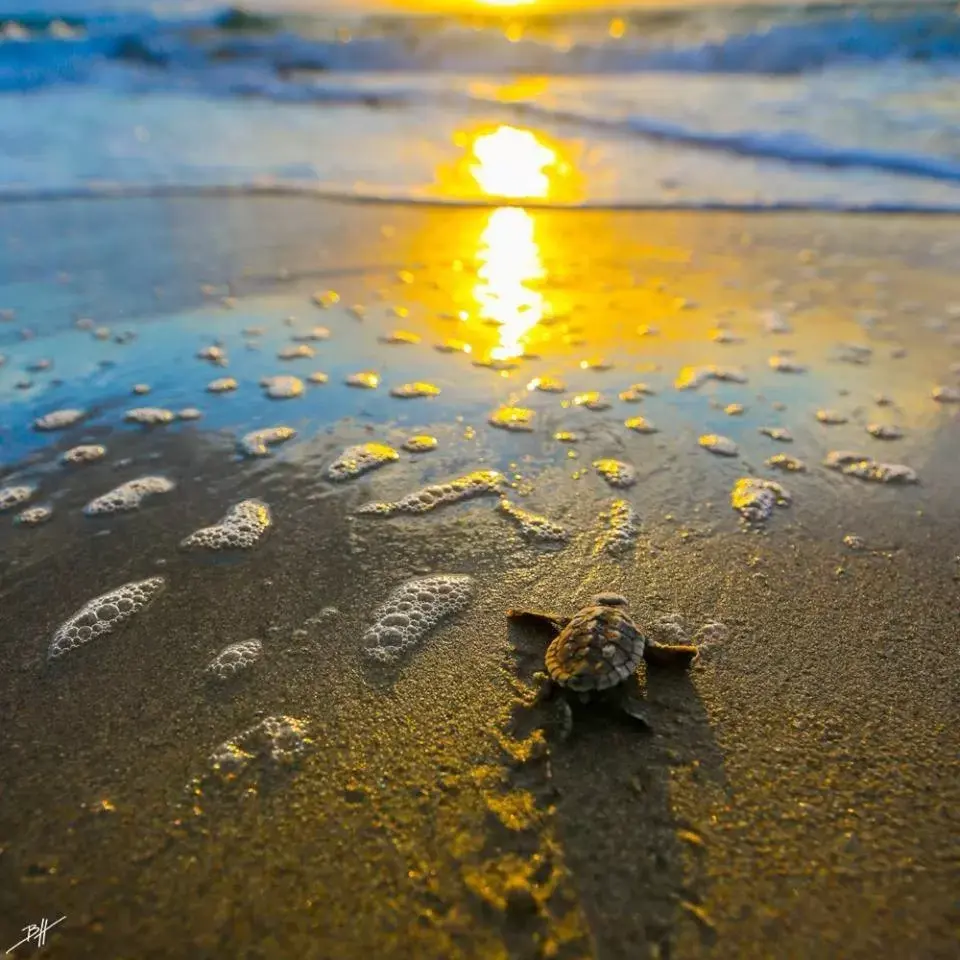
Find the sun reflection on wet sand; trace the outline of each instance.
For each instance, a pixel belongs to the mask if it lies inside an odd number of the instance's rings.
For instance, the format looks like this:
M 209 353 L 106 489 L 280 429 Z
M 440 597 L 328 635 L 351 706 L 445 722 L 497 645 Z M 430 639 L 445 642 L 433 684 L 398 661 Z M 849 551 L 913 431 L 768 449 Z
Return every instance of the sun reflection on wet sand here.
M 543 319 L 545 302 L 543 294 L 531 286 L 545 277 L 546 273 L 542 260 L 533 217 L 525 210 L 518 208 L 499 208 L 491 212 L 487 225 L 481 234 L 478 252 L 478 282 L 474 289 L 480 317 L 499 325 L 499 341 L 490 352 L 491 359 L 502 360 L 522 356 L 524 352 L 523 338 Z

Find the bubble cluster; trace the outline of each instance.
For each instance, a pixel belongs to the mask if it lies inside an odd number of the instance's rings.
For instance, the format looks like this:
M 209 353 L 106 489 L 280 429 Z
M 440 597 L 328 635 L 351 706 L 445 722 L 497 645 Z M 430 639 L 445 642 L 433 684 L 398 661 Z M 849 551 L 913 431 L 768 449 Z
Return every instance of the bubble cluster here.
M 206 388 L 207 392 L 216 393 L 222 393 L 235 391 L 238 387 L 238 382 L 233 377 L 222 377 L 209 382 Z
M 841 425 L 848 422 L 848 418 L 843 414 L 835 410 L 829 409 L 821 409 L 816 412 L 816 419 L 821 423 L 827 425 Z
M 276 426 L 256 430 L 248 433 L 239 440 L 239 447 L 241 452 L 248 456 L 255 457 L 265 457 L 270 455 L 269 447 L 278 445 L 296 437 L 296 430 L 286 426 Z
M 460 339 L 450 338 L 435 345 L 435 349 L 442 353 L 466 353 L 468 354 L 472 352 L 472 348 L 470 344 Z
M 511 406 L 503 406 L 492 412 L 489 416 L 488 421 L 491 426 L 509 431 L 522 432 L 532 431 L 533 427 L 534 411 L 527 408 Z
M 387 445 L 378 443 L 367 443 L 348 448 L 327 468 L 327 478 L 333 481 L 344 481 L 355 478 L 399 459 L 398 451 Z
M 280 349 L 277 355 L 278 359 L 285 361 L 289 361 L 299 359 L 307 359 L 315 357 L 315 350 L 304 342 L 300 344 L 287 346 Z
M 280 715 L 268 717 L 217 747 L 208 760 L 214 773 L 229 781 L 235 778 L 254 763 L 270 768 L 290 767 L 307 752 L 313 741 L 307 736 L 308 726 L 306 721 L 288 716 Z
M 948 385 L 942 385 L 934 388 L 931 395 L 934 400 L 941 403 L 960 403 L 960 388 Z
M 318 371 L 316 371 L 308 375 L 308 381 L 315 385 L 321 385 L 326 384 L 329 380 L 329 376 L 325 373 Z
M 438 447 L 438 441 L 435 437 L 424 434 L 409 437 L 403 444 L 403 448 L 409 452 L 414 453 L 430 452 Z
M 562 525 L 542 516 L 527 511 L 519 507 L 503 496 L 499 502 L 499 508 L 502 513 L 514 521 L 519 527 L 522 534 L 529 539 L 544 542 L 564 542 L 569 539 L 569 532 Z
M 258 639 L 249 639 L 231 644 L 221 650 L 205 669 L 205 673 L 214 680 L 224 681 L 230 679 L 242 671 L 252 666 L 260 657 L 262 653 L 262 642 Z
M 779 442 L 793 442 L 792 434 L 786 428 L 780 427 L 763 427 L 759 428 L 759 433 Z
M 146 426 L 152 426 L 167 425 L 175 420 L 176 416 L 172 411 L 159 408 L 146 407 L 131 409 L 125 413 L 124 418 L 127 422 L 137 423 Z
M 53 515 L 53 511 L 52 507 L 45 505 L 38 505 L 21 511 L 15 518 L 15 522 L 20 525 L 29 526 L 38 526 L 50 520 Z
M 390 392 L 393 397 L 404 399 L 408 399 L 420 397 L 434 397 L 440 394 L 440 388 L 430 383 L 420 381 L 403 384 L 392 388 Z
M 597 391 L 587 391 L 573 396 L 573 404 L 577 406 L 581 406 L 593 411 L 600 412 L 609 409 L 611 405 L 601 393 Z
M 697 389 L 709 380 L 715 380 L 724 382 L 747 383 L 747 376 L 739 369 L 711 364 L 699 366 L 686 366 L 682 368 L 675 381 L 674 385 L 676 389 L 681 390 Z
M 635 432 L 642 434 L 652 434 L 658 432 L 658 429 L 649 419 L 640 416 L 627 419 L 624 423 L 627 428 Z
M 541 376 L 533 379 L 528 383 L 527 389 L 531 391 L 537 391 L 551 393 L 563 393 L 566 389 L 566 385 L 562 380 L 548 376 Z
M 216 365 L 225 365 L 227 357 L 224 351 L 221 347 L 214 345 L 202 348 L 197 354 L 198 359 L 204 360 Z
M 184 408 L 177 412 L 177 418 L 182 421 L 194 421 L 202 418 L 202 412 L 196 408 Z
M 161 476 L 147 476 L 129 481 L 88 503 L 83 510 L 87 516 L 110 515 L 121 512 L 131 511 L 139 508 L 147 497 L 170 492 L 175 489 L 175 482 Z
M 373 659 L 386 663 L 395 661 L 404 651 L 417 644 L 442 621 L 465 608 L 473 595 L 473 579 L 464 575 L 439 575 L 409 581 L 396 588 L 374 614 L 374 623 L 363 633 L 363 652 Z
M 295 342 L 307 342 L 311 341 L 316 342 L 328 340 L 330 336 L 330 330 L 322 326 L 315 326 L 309 331 L 293 335 L 292 338 Z
M 153 577 L 140 581 L 131 582 L 91 600 L 62 624 L 55 633 L 49 646 L 48 659 L 52 661 L 100 636 L 111 633 L 136 614 L 153 602 L 166 587 L 165 577 Z
M 575 443 L 579 441 L 579 435 L 570 431 L 558 431 L 553 434 L 553 439 L 562 443 Z
M 731 506 L 749 523 L 761 523 L 767 520 L 776 506 L 788 506 L 792 499 L 787 490 L 778 483 L 758 478 L 748 477 L 737 480 L 731 494 Z
M 597 550 L 616 555 L 624 553 L 634 545 L 640 532 L 640 519 L 635 509 L 627 501 L 618 499 L 613 502 L 610 507 L 601 517 L 604 527 L 597 541 Z
M 34 420 L 33 426 L 36 431 L 54 431 L 69 428 L 84 419 L 88 415 L 86 410 L 69 408 L 51 412 Z
M 644 396 L 652 395 L 656 392 L 646 384 L 642 383 L 636 383 L 627 388 L 619 394 L 620 399 L 625 402 L 635 403 L 643 400 Z
M 199 529 L 181 541 L 180 548 L 187 550 L 207 550 L 211 551 L 248 550 L 256 546 L 271 528 L 273 523 L 271 512 L 266 503 L 256 499 L 249 499 L 232 506 L 225 516 L 215 525 Z
M 429 512 L 438 507 L 486 495 L 499 495 L 504 478 L 498 471 L 476 471 L 463 477 L 444 483 L 427 486 L 404 497 L 400 500 L 392 502 L 375 502 L 363 505 L 355 511 L 359 515 L 391 516 L 397 514 L 421 514 Z
M 403 330 L 396 330 L 380 338 L 382 343 L 393 345 L 415 345 L 420 343 L 421 337 L 414 333 Z
M 777 372 L 784 373 L 798 374 L 806 372 L 807 368 L 806 366 L 795 361 L 788 356 L 778 354 L 770 357 L 768 362 L 771 369 Z
M 27 501 L 35 494 L 37 488 L 32 485 L 10 485 L 0 489 L 0 512 L 4 512 L 14 508 Z
M 903 437 L 903 430 L 898 426 L 890 424 L 882 424 L 872 423 L 867 426 L 867 432 L 877 439 L 886 440 L 895 440 Z
M 911 468 L 904 465 L 883 463 L 863 454 L 846 451 L 831 451 L 825 459 L 823 464 L 829 468 L 838 470 L 847 475 L 874 482 L 889 483 L 919 483 L 918 474 Z
M 777 454 L 768 458 L 764 463 L 769 467 L 789 472 L 806 472 L 807 468 L 806 464 L 801 460 L 793 456 L 786 454 Z
M 723 456 L 730 457 L 738 456 L 739 450 L 738 445 L 732 440 L 726 437 L 714 434 L 707 434 L 701 436 L 698 441 L 700 446 L 712 453 Z
M 366 389 L 376 389 L 380 383 L 380 375 L 372 371 L 362 371 L 347 376 L 345 380 L 346 385 L 357 388 Z
M 272 399 L 287 399 L 299 397 L 304 393 L 304 384 L 298 377 L 289 375 L 279 375 L 263 378 L 260 382 L 260 386 L 265 389 L 266 396 Z
M 635 484 L 637 479 L 635 468 L 628 464 L 611 458 L 604 458 L 593 461 L 593 466 L 597 471 L 611 486 L 619 488 L 626 488 Z
M 60 459 L 61 463 L 66 463 L 73 465 L 84 463 L 94 463 L 98 460 L 102 460 L 107 454 L 107 448 L 102 446 L 98 443 L 84 443 L 77 447 L 72 447 L 64 453 Z

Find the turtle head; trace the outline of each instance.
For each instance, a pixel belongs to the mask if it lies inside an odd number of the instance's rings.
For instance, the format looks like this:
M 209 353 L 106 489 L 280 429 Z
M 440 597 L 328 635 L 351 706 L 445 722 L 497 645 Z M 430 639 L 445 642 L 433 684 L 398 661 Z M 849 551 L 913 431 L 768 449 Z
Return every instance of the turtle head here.
M 604 593 L 596 595 L 593 599 L 593 603 L 598 606 L 621 607 L 626 607 L 628 603 L 627 599 L 622 595 L 611 593 Z

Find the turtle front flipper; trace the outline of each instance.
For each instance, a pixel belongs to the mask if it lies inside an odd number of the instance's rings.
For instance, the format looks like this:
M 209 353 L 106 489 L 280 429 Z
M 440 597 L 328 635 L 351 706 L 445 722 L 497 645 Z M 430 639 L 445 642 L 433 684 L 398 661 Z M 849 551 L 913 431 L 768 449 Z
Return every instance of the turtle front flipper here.
M 689 645 L 666 645 L 647 640 L 644 647 L 644 658 L 648 665 L 667 668 L 680 669 L 687 669 L 698 654 L 697 646 Z
M 570 617 L 565 617 L 549 612 L 520 609 L 511 609 L 507 611 L 507 618 L 518 623 L 547 629 L 555 635 L 560 633 L 570 621 Z

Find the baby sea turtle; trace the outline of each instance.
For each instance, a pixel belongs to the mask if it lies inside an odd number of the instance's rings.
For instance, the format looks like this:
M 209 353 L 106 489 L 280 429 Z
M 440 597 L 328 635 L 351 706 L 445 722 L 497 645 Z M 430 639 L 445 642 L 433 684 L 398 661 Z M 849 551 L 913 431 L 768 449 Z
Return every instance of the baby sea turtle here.
M 554 635 L 545 655 L 546 675 L 534 702 L 539 703 L 550 701 L 556 705 L 561 738 L 568 736 L 572 727 L 571 697 L 583 703 L 600 700 L 610 703 L 629 716 L 645 724 L 647 720 L 639 704 L 630 694 L 626 681 L 632 678 L 641 661 L 660 667 L 687 668 L 697 654 L 697 647 L 659 644 L 645 637 L 628 614 L 626 598 L 613 594 L 600 594 L 571 618 L 535 611 L 512 609 L 506 614 L 510 620 L 531 622 L 547 627 Z

